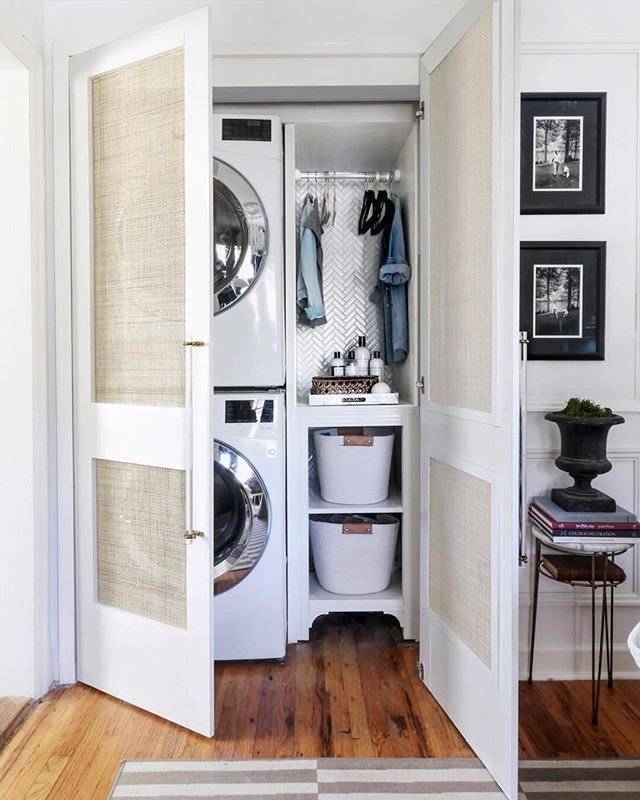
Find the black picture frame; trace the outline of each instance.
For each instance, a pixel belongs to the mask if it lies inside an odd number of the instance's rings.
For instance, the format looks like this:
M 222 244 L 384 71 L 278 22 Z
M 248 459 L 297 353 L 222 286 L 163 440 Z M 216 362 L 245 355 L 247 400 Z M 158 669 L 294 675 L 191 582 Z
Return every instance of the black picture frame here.
M 580 93 L 522 93 L 521 98 L 521 167 L 520 198 L 521 214 L 605 214 L 606 102 L 606 92 Z M 565 122 L 564 132 L 556 133 L 562 143 L 559 164 L 552 163 L 554 154 L 546 152 L 547 160 L 539 163 L 534 141 L 535 129 L 549 131 L 543 126 L 546 119 L 552 126 L 555 119 L 573 120 L 570 130 Z M 571 152 L 576 156 L 576 142 L 579 142 L 579 158 L 572 161 Z M 567 176 L 562 175 L 566 163 Z M 559 175 L 552 174 L 557 168 Z
M 606 242 L 558 241 L 524 241 L 520 247 L 520 329 L 528 334 L 528 360 L 605 360 L 606 256 Z

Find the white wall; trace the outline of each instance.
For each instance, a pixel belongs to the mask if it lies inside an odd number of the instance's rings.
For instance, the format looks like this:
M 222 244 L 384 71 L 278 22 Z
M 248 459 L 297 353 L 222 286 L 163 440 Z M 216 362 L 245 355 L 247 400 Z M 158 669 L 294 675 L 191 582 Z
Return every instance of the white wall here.
M 31 509 L 33 505 L 33 480 L 32 377 L 25 365 L 30 364 L 32 343 L 30 306 L 31 278 L 28 105 L 28 72 L 16 64 L 13 69 L 0 68 L 0 173 L 3 177 L 0 193 L 0 259 L 2 263 L 2 290 L 0 294 L 0 370 L 5 377 L 1 401 L 2 457 L 0 461 L 0 484 L 2 491 L 3 534 L 0 538 L 0 653 L 0 695 L 31 695 L 34 682 L 33 647 L 34 596 L 28 589 L 32 582 L 34 540 Z
M 545 493 L 553 486 L 571 483 L 552 463 L 560 448 L 556 426 L 544 420 L 543 411 L 560 408 L 569 396 L 588 396 L 622 414 L 628 421 L 610 434 L 609 457 L 613 464 L 612 472 L 596 481 L 598 486 L 616 498 L 620 504 L 640 514 L 640 383 L 638 293 L 640 241 L 639 221 L 639 127 L 640 4 L 635 0 L 612 0 L 604 4 L 597 0 L 524 0 L 522 14 L 521 91 L 606 91 L 607 97 L 606 210 L 605 215 L 523 215 L 520 221 L 521 240 L 602 240 L 607 242 L 606 313 L 605 361 L 601 362 L 531 362 L 528 371 L 529 403 L 528 486 L 530 497 Z M 590 676 L 590 600 L 583 591 L 567 589 L 542 578 L 535 674 L 540 678 Z M 629 579 L 617 592 L 615 647 L 618 673 L 638 678 L 625 645 L 627 634 L 640 618 L 640 546 L 621 560 Z M 523 570 L 521 582 L 521 650 L 523 666 L 528 648 L 531 569 Z
M 0 28 L 11 28 L 18 36 L 23 36 L 36 51 L 41 52 L 44 40 L 44 0 L 3 0 L 0 4 Z
M 213 12 L 214 86 L 307 85 L 414 85 L 418 83 L 417 58 L 464 0 L 298 0 L 208 0 Z M 46 39 L 73 52 L 82 51 L 206 4 L 207 0 L 48 0 L 46 4 Z
M 0 11 L 0 241 L 2 288 L 0 295 L 0 368 L 5 379 L 0 400 L 0 505 L 3 525 L 0 545 L 0 695 L 40 696 L 49 685 L 51 677 L 48 582 L 49 578 L 48 503 L 47 390 L 44 219 L 44 127 L 42 111 L 42 70 L 43 2 L 5 2 Z

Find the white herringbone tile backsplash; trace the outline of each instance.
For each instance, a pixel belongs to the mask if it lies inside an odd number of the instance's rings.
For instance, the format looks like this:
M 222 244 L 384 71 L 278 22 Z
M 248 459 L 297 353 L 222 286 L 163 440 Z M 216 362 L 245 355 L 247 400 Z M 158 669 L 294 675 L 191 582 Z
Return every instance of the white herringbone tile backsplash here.
M 370 233 L 360 236 L 356 232 L 365 187 L 362 182 L 336 181 L 336 215 L 334 225 L 326 228 L 322 240 L 324 259 L 323 276 L 324 296 L 327 324 L 313 329 L 297 323 L 297 394 L 300 402 L 306 402 L 310 390 L 312 377 L 328 373 L 328 366 L 335 350 L 344 354 L 357 345 L 358 336 L 366 334 L 369 350 L 383 350 L 382 316 L 379 307 L 371 302 L 369 298 L 376 284 L 380 264 L 381 234 L 373 238 Z M 296 183 L 296 206 L 298 218 L 305 195 L 309 190 L 316 195 L 316 184 L 302 179 Z M 318 183 L 317 193 L 321 196 L 322 184 Z M 391 373 L 387 370 L 386 379 L 391 380 Z

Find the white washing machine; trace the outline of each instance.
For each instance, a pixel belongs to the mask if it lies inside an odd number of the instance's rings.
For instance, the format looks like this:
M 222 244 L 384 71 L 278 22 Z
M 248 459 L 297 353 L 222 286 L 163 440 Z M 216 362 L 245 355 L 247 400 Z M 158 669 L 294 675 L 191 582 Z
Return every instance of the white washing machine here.
M 214 421 L 216 436 L 214 447 L 214 653 L 216 660 L 259 659 L 280 659 L 286 654 L 286 537 L 285 494 L 285 404 L 283 391 L 254 391 L 250 392 L 216 393 L 214 397 Z
M 285 385 L 284 319 L 283 196 L 282 126 L 278 117 L 264 116 L 214 115 L 214 339 L 216 343 L 215 380 L 216 387 L 275 387 Z

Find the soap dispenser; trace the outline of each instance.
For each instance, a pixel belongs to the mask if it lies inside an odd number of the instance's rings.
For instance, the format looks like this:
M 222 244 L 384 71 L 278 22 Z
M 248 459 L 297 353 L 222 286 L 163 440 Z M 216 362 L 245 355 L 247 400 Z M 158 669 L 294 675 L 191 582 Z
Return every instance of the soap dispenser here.
M 380 356 L 380 351 L 377 350 L 373 352 L 373 357 L 369 363 L 369 375 L 377 377 L 378 381 L 383 381 L 384 377 L 384 370 L 385 364 L 383 360 Z
M 355 351 L 351 349 L 348 353 L 347 360 L 345 367 L 345 375 L 349 376 L 353 376 L 357 375 L 355 359 Z
M 355 355 L 356 375 L 365 376 L 369 374 L 370 351 L 366 345 L 366 336 L 359 336 L 358 341 L 358 346 L 355 350 Z
M 335 351 L 332 359 L 330 363 L 331 376 L 344 376 L 345 372 L 345 368 L 344 361 L 341 355 L 340 351 Z

